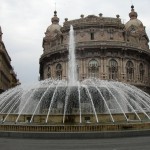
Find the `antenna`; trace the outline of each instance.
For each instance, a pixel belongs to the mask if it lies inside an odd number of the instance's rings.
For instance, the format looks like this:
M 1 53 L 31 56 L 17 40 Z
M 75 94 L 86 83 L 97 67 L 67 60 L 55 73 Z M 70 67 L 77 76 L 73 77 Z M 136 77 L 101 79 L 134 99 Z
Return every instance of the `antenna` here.
M 56 0 L 55 1 L 55 11 L 56 9 Z

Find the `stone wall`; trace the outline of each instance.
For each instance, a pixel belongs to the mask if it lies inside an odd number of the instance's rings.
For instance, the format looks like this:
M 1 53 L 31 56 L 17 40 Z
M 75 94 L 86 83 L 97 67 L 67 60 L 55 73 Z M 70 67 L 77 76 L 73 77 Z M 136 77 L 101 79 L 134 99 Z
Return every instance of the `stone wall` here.
M 0 125 L 0 131 L 14 131 L 31 132 L 83 132 L 106 131 L 124 131 L 137 130 L 141 130 L 150 129 L 150 123 L 128 123 L 124 124 L 98 124 L 80 125 L 50 125 L 39 125 L 29 124 L 16 125 L 18 124 L 10 125 Z
M 9 114 L 8 116 L 5 114 L 1 114 L 0 117 L 2 123 L 5 118 L 4 124 L 6 123 L 10 124 L 21 123 L 21 124 L 28 123 L 40 125 L 41 124 L 56 125 L 60 125 L 64 124 L 65 125 L 72 124 L 76 125 L 81 124 L 95 124 L 93 123 L 104 124 L 121 123 L 125 123 L 129 122 L 130 123 L 137 122 L 141 122 L 142 119 L 145 123 L 145 121 L 149 121 L 149 120 L 146 115 L 145 115 L 142 113 L 137 113 L 141 119 L 140 121 L 136 114 L 132 113 L 126 113 L 126 117 L 122 114 L 112 114 L 113 120 L 112 119 L 110 115 L 111 114 L 97 114 L 96 116 L 93 114 L 82 114 L 82 116 L 78 115 L 80 114 L 69 115 L 65 115 L 65 117 L 61 114 L 59 114 L 49 115 L 47 119 L 47 116 L 48 115 L 34 115 L 34 117 L 31 115 L 27 115 L 23 114 L 19 116 L 19 119 L 17 114 Z M 47 123 L 46 121 L 47 120 Z

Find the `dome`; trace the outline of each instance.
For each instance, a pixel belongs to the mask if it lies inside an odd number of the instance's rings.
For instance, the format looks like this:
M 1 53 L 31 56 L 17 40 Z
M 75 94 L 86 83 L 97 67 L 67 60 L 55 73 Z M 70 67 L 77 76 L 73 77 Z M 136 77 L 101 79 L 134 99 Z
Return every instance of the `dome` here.
M 51 20 L 52 24 L 49 26 L 48 27 L 46 31 L 46 33 L 53 33 L 57 31 L 60 31 L 61 27 L 59 24 L 59 18 L 57 16 L 57 11 L 54 11 L 54 16 Z
M 141 27 L 143 27 L 143 24 L 139 19 L 135 18 L 137 19 L 132 19 L 128 21 L 125 25 L 126 30 L 127 29 L 131 27 L 132 26 L 134 26 L 138 28 Z
M 48 32 L 52 33 L 56 31 L 60 31 L 61 27 L 59 24 L 52 24 L 47 28 L 46 33 Z
M 137 12 L 134 11 L 134 7 L 132 4 L 131 8 L 131 12 L 129 14 L 130 19 L 125 25 L 126 30 L 127 29 L 131 27 L 132 26 L 134 26 L 138 28 L 141 27 L 143 27 L 143 23 L 138 19 L 137 18 L 138 15 Z

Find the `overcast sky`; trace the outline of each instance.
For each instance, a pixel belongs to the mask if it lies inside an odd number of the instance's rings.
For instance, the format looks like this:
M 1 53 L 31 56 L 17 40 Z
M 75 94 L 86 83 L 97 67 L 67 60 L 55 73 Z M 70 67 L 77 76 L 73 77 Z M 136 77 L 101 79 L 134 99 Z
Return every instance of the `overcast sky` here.
M 39 74 L 39 59 L 43 51 L 42 46 L 42 42 L 45 32 L 47 28 L 51 23 L 51 19 L 53 16 L 55 8 L 55 2 L 56 4 L 56 9 L 58 13 L 57 14 L 60 19 L 60 24 L 63 26 L 64 18 L 68 18 L 69 20 L 76 19 L 80 18 L 80 15 L 83 14 L 86 16 L 92 14 L 97 15 L 102 12 L 104 17 L 115 17 L 118 13 L 123 22 L 127 22 L 129 19 L 128 15 L 131 9 L 131 4 L 135 5 L 135 10 L 138 14 L 138 19 L 141 20 L 146 27 L 147 34 L 150 38 L 150 0 L 0 0 L 0 26 L 2 27 L 3 37 L 3 41 L 10 56 L 12 60 L 11 64 L 14 68 L 14 69 L 17 74 L 17 76 L 21 83 L 28 83 L 33 82 L 38 80 Z

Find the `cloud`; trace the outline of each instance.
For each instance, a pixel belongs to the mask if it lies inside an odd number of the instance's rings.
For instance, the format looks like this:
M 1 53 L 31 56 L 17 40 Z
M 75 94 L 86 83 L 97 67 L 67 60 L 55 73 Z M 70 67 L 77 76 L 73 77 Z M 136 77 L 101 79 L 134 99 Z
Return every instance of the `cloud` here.
M 53 13 L 55 9 L 55 1 L 56 3 L 56 7 L 58 14 L 59 19 L 60 17 L 60 24 L 63 26 L 64 18 L 68 18 L 70 20 L 80 18 L 80 15 L 83 14 L 86 16 L 92 14 L 97 15 L 102 12 L 104 17 L 116 17 L 116 14 L 119 14 L 122 20 L 126 22 L 130 19 L 128 15 L 131 10 L 130 5 L 132 4 L 128 1 L 114 0 L 76 0 L 75 1 L 71 0 L 15 0 L 1 0 L 0 11 L 0 25 L 2 26 L 3 36 L 3 40 L 10 56 L 12 60 L 12 65 L 17 73 L 18 77 L 22 83 L 34 81 L 38 81 L 39 71 L 39 59 L 41 55 L 43 50 L 42 46 L 42 42 L 44 35 L 44 33 L 49 25 L 51 24 L 51 17 L 53 17 Z M 142 0 L 133 0 L 133 3 L 135 3 L 135 11 L 137 11 L 140 19 L 146 27 L 146 30 L 149 36 L 150 34 L 150 25 L 149 18 L 150 8 L 149 10 L 150 1 L 148 0 L 140 1 Z

